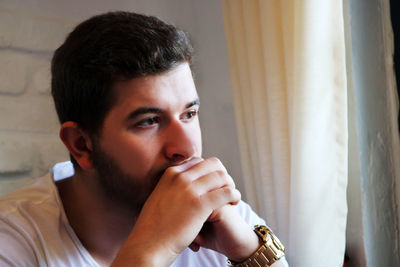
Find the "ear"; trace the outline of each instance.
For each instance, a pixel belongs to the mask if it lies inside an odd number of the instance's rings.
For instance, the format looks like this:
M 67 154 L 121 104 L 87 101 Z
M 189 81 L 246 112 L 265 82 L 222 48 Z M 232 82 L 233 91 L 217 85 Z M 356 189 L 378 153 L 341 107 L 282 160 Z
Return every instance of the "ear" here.
M 68 121 L 61 125 L 60 133 L 60 137 L 64 144 L 83 170 L 87 170 L 93 168 L 92 155 L 92 142 L 88 134 L 81 129 L 75 122 Z

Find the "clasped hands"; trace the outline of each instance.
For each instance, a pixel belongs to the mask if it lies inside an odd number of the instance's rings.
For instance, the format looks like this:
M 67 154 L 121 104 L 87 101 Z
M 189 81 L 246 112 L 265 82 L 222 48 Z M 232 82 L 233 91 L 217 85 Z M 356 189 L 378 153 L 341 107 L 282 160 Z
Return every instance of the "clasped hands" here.
M 177 166 L 169 167 L 165 172 L 144 205 L 133 229 L 117 257 L 122 257 L 126 261 L 134 262 L 136 266 L 169 266 L 188 246 L 195 252 L 202 246 L 219 252 L 231 259 L 239 262 L 250 256 L 259 246 L 258 238 L 251 228 L 239 215 L 234 205 L 238 204 L 241 198 L 241 194 L 235 187 L 234 181 L 220 161 L 216 158 L 202 159 L 198 157 Z

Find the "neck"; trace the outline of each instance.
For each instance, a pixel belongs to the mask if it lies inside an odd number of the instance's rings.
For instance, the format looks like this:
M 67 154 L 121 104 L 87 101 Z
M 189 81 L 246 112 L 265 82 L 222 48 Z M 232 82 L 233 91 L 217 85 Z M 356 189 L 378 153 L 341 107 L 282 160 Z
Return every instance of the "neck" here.
M 122 245 L 125 241 L 134 225 L 138 214 L 129 209 L 118 204 L 106 197 L 103 191 L 99 186 L 93 174 L 88 172 L 78 171 L 73 177 L 62 180 L 56 184 L 68 219 L 71 226 L 83 245 L 97 262 L 101 264 L 110 265 Z

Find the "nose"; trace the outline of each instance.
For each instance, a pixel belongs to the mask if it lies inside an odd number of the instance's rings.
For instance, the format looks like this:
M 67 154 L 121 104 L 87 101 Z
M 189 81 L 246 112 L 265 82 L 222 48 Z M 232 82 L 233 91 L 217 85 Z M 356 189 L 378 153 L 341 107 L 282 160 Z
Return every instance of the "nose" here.
M 196 140 L 198 137 L 197 129 L 194 129 L 192 126 L 178 120 L 176 121 L 172 121 L 168 127 L 165 132 L 165 137 L 166 137 L 164 149 L 165 155 L 167 159 L 171 162 L 175 164 L 179 164 L 195 156 L 197 151 Z

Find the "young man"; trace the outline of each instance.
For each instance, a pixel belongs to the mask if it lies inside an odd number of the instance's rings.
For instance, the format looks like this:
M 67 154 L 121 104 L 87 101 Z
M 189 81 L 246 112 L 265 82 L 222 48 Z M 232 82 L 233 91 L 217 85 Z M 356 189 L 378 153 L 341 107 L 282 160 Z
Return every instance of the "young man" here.
M 236 266 L 268 266 L 274 262 L 274 266 L 287 266 L 280 244 L 269 231 L 262 227 L 253 232 L 253 224 L 264 224 L 241 199 L 233 181 L 220 161 L 215 158 L 203 159 L 198 114 L 200 104 L 191 73 L 192 48 L 184 32 L 155 18 L 126 12 L 115 12 L 96 16 L 78 25 L 54 55 L 52 62 L 52 92 L 61 125 L 60 137 L 70 152 L 72 161 L 55 165 L 52 175 L 45 176 L 32 185 L 3 198 L 0 204 L 0 266 L 226 266 L 227 257 Z

